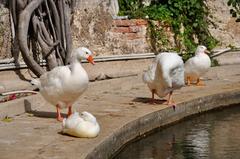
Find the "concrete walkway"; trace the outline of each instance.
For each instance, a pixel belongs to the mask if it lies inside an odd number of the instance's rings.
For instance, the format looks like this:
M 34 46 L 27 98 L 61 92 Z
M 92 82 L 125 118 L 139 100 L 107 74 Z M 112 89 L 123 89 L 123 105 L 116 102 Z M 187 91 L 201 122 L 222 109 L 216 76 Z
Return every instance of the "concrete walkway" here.
M 0 158 L 5 159 L 23 158 L 25 159 L 36 158 L 52 159 L 89 158 L 102 158 L 98 147 L 104 144 L 107 139 L 120 145 L 105 146 L 101 151 L 106 151 L 105 157 L 109 157 L 109 154 L 113 153 L 115 147 L 121 147 L 121 144 L 127 141 L 118 141 L 123 138 L 114 138 L 114 135 L 121 130 L 129 130 L 126 135 L 132 134 L 138 132 L 134 128 L 130 129 L 124 129 L 130 125 L 128 123 L 135 121 L 144 116 L 162 110 L 168 110 L 169 113 L 179 113 L 184 110 L 177 107 L 175 111 L 165 105 L 159 104 L 152 105 L 147 103 L 151 95 L 146 85 L 142 84 L 141 73 L 143 67 L 147 68 L 147 66 L 136 65 L 133 69 L 137 70 L 134 76 L 114 79 L 94 82 L 89 84 L 89 88 L 74 105 L 74 109 L 78 111 L 88 111 L 95 115 L 101 126 L 101 131 L 98 137 L 93 139 L 85 139 L 72 137 L 61 134 L 61 124 L 55 120 L 55 108 L 44 101 L 40 95 L 36 95 L 22 99 L 20 99 L 24 106 L 30 112 L 14 116 L 11 122 L 0 121 Z M 188 101 L 221 93 L 240 92 L 240 65 L 225 65 L 227 66 L 216 67 L 212 68 L 204 77 L 206 85 L 205 87 L 185 87 L 178 91 L 174 92 L 174 98 L 178 105 L 182 105 Z M 20 103 L 18 107 L 23 107 Z M 19 103 L 16 101 L 15 106 Z M 88 153 L 95 152 L 91 154 Z

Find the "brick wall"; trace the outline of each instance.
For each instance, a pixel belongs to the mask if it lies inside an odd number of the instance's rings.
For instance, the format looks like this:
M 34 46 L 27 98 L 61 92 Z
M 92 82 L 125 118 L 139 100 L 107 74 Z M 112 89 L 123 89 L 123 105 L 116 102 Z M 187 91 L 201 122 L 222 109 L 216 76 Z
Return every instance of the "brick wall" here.
M 147 33 L 147 21 L 141 19 L 135 20 L 114 20 L 112 16 L 108 11 L 108 5 L 104 4 L 100 4 L 92 8 L 82 8 L 75 11 L 74 17 L 74 21 L 72 27 L 74 48 L 75 47 L 83 46 L 88 47 L 100 55 L 124 54 L 135 53 L 139 53 L 150 52 L 150 47 L 147 41 L 146 35 Z
M 140 19 L 134 19 L 130 20 L 113 20 L 112 22 L 112 26 L 108 33 L 108 39 L 110 44 L 109 48 L 110 46 L 112 49 L 112 54 L 122 54 L 135 53 L 139 53 L 150 52 L 150 47 L 148 42 L 147 41 L 147 27 L 148 23 L 146 20 Z
M 150 42 L 150 38 L 147 31 L 148 25 L 147 20 L 141 19 L 122 19 L 122 20 L 112 18 L 115 16 L 109 11 L 113 8 L 114 0 L 104 0 L 106 1 L 93 0 L 100 3 L 91 4 L 90 6 L 90 1 L 85 0 L 81 0 L 81 4 L 74 14 L 74 20 L 72 25 L 73 41 L 73 47 L 77 47 L 84 46 L 89 48 L 95 52 L 99 55 L 111 55 L 120 54 L 141 53 L 152 52 L 152 47 Z M 162 29 L 168 34 L 166 35 L 169 40 L 169 49 L 174 44 L 173 35 L 166 27 Z M 164 45 L 158 44 L 159 47 Z

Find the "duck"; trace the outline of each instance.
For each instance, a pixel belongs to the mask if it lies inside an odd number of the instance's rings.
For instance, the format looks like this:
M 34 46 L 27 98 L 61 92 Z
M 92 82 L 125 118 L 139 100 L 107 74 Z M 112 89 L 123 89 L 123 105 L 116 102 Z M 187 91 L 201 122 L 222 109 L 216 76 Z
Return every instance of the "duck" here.
M 149 66 L 148 70 L 144 72 L 142 77 L 143 81 L 147 85 L 150 90 L 152 94 L 151 103 L 155 103 L 154 95 L 156 94 L 160 98 L 164 97 L 168 95 L 168 98 L 166 103 L 164 104 L 176 106 L 174 105 L 176 105 L 172 98 L 173 91 L 179 89 L 185 85 L 184 78 L 184 63 L 181 57 L 175 52 L 162 52 L 157 55 L 150 66 Z
M 211 62 L 210 57 L 206 54 L 209 54 L 210 53 L 205 46 L 201 45 L 199 45 L 196 49 L 195 54 L 196 55 L 190 58 L 186 61 L 184 66 L 185 68 L 185 75 L 186 85 L 191 85 L 193 80 L 194 80 L 198 81 L 196 83 L 197 86 L 202 86 L 206 85 L 200 80 L 200 77 L 204 75 L 210 68 L 211 66 Z
M 62 130 L 63 134 L 67 134 L 73 136 L 83 138 L 92 138 L 97 137 L 100 131 L 100 127 L 95 117 L 90 113 L 86 111 L 83 112 L 82 112 L 80 116 L 78 112 L 75 112 L 68 117 L 69 118 L 64 118 L 62 124 L 63 129 Z
M 63 118 L 61 115 L 61 109 L 68 108 L 68 112 L 67 116 L 70 116 L 72 113 L 72 106 L 74 103 L 83 93 L 87 89 L 89 81 L 88 75 L 84 68 L 82 67 L 81 62 L 84 58 L 90 63 L 94 65 L 95 63 L 93 59 L 93 52 L 88 49 L 89 48 L 81 47 L 73 50 L 70 65 L 56 67 L 50 71 L 45 73 L 41 75 L 39 79 L 35 79 L 30 82 L 35 85 L 39 88 L 40 93 L 46 101 L 55 106 L 56 106 L 57 116 L 58 121 L 62 122 Z

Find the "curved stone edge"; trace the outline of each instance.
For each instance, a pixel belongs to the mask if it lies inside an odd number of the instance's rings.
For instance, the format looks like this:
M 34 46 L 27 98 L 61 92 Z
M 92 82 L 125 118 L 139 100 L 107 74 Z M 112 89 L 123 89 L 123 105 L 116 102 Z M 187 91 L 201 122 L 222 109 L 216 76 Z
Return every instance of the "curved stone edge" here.
M 0 109 L 0 119 L 2 119 L 6 117 L 13 117 L 17 115 L 18 115 L 31 111 L 36 108 L 35 105 L 31 104 L 32 103 L 36 103 L 35 101 L 39 100 L 41 99 L 41 95 L 39 94 L 35 95 L 33 95 L 25 97 L 20 98 L 15 100 L 6 102 L 4 103 L 0 103 L 1 104 Z
M 100 144 L 95 147 L 86 157 L 86 159 L 93 159 L 112 158 L 114 154 L 118 151 L 125 145 L 129 142 L 157 128 L 169 125 L 174 123 L 187 117 L 191 116 L 195 114 L 201 113 L 218 108 L 240 103 L 240 90 L 233 90 L 235 91 L 230 91 L 202 97 L 180 103 L 177 105 L 175 111 L 174 111 L 172 107 L 168 107 L 162 110 L 156 111 L 141 117 L 135 120 L 130 122 L 111 134 L 111 135 Z
M 10 102 L 1 103 L 0 112 L 0 119 L 2 119 L 6 117 L 12 117 L 20 114 L 25 113 L 24 100 L 22 99 L 16 99 L 18 100 L 8 101 Z M 25 97 L 23 98 L 28 98 L 26 97 Z

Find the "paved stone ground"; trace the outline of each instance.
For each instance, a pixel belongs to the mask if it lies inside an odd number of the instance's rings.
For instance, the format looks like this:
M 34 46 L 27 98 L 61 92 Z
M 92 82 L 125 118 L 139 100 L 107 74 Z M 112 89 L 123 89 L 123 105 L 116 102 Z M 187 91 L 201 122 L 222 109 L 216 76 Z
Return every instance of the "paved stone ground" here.
M 31 113 L 25 113 L 14 117 L 11 122 L 0 121 L 0 158 L 6 159 L 21 158 L 27 159 L 30 158 L 58 159 L 71 158 L 85 158 L 87 154 L 93 150 L 94 146 L 98 145 L 111 134 L 129 122 L 149 113 L 166 108 L 166 105 L 158 104 L 152 105 L 147 103 L 151 95 L 146 85 L 142 83 L 140 71 L 136 71 L 138 72 L 136 76 L 127 77 L 101 81 L 90 83 L 89 88 L 79 99 L 74 106 L 74 109 L 78 111 L 88 111 L 94 114 L 99 122 L 101 127 L 101 131 L 98 137 L 90 139 L 75 138 L 61 134 L 61 124 L 55 120 L 55 108 L 44 101 L 40 95 L 31 96 L 34 101 L 34 105 L 30 105 L 33 110 Z M 190 100 L 199 97 L 210 95 L 221 92 L 235 90 L 239 90 L 240 86 L 240 65 L 225 65 L 227 66 L 213 67 L 204 77 L 206 85 L 205 87 L 194 87 L 196 86 L 185 87 L 180 90 L 174 92 L 174 100 L 178 103 Z M 136 65 L 135 69 L 138 70 L 142 70 L 142 65 Z

